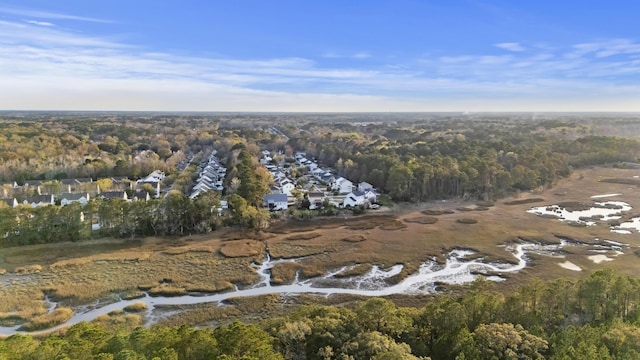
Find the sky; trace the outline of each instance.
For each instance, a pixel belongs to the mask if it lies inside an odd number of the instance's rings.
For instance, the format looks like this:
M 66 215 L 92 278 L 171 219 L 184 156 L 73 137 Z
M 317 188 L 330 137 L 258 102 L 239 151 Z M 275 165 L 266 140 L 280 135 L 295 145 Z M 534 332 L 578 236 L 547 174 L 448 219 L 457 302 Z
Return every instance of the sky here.
M 561 1 L 463 0 L 271 0 L 208 1 L 204 0 L 120 0 L 98 1 L 76 0 L 0 0 L 0 110 L 194 111 L 325 112 L 468 111 L 640 111 L 640 1 L 565 0 Z

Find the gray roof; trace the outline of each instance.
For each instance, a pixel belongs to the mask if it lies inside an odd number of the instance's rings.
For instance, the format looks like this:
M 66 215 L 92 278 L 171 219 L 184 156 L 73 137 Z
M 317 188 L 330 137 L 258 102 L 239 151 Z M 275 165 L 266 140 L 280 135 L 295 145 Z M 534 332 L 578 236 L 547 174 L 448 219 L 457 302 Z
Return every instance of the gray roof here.
M 44 203 L 53 204 L 53 195 L 37 195 L 25 198 L 25 201 L 30 204 L 36 203 L 34 204 Z
M 358 191 L 353 191 L 353 195 L 360 197 L 358 196 L 364 196 L 365 194 L 364 192 Z
M 267 194 L 264 199 L 265 199 L 265 202 L 286 202 L 288 201 L 287 196 L 286 194 Z
M 58 196 L 60 200 L 64 199 L 74 201 L 80 200 L 82 197 L 89 198 L 89 195 L 86 193 L 63 193 Z

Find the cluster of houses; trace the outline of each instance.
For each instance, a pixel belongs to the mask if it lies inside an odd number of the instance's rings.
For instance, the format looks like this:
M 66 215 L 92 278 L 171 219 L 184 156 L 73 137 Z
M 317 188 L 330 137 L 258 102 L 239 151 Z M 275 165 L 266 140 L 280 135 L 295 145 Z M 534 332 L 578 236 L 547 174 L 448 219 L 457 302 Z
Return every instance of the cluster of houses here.
M 263 205 L 271 210 L 286 210 L 290 204 L 294 202 L 292 191 L 298 189 L 309 201 L 311 210 L 322 208 L 326 199 L 335 206 L 346 208 L 361 206 L 365 206 L 376 203 L 379 195 L 370 183 L 362 182 L 355 186 L 351 180 L 335 175 L 333 169 L 319 166 L 315 160 L 309 160 L 304 152 L 297 152 L 294 156 L 296 168 L 305 171 L 305 175 L 309 180 L 304 187 L 297 188 L 291 175 L 291 166 L 274 164 L 269 151 L 264 149 L 260 161 L 273 174 L 274 184 L 272 188 L 272 193 L 265 196 Z
M 135 182 L 123 177 L 116 177 L 102 178 L 95 181 L 90 178 L 82 178 L 51 180 L 26 180 L 23 185 L 19 185 L 15 182 L 1 184 L 0 197 L 2 202 L 12 207 L 24 205 L 35 207 L 59 204 L 63 206 L 74 203 L 85 205 L 93 198 L 112 199 L 121 199 L 126 201 L 137 200 L 148 201 L 151 197 L 148 191 L 142 189 L 148 189 L 145 184 L 151 185 L 155 192 L 154 196 L 158 197 L 160 193 L 160 183 L 165 176 L 163 172 L 156 170 L 147 176 Z M 109 191 L 102 191 L 100 183 L 109 185 Z
M 192 199 L 196 197 L 200 194 L 207 191 L 223 191 L 223 181 L 227 170 L 220 162 L 216 155 L 218 151 L 213 150 L 209 158 L 200 165 L 200 169 L 198 179 L 191 192 L 190 197 Z

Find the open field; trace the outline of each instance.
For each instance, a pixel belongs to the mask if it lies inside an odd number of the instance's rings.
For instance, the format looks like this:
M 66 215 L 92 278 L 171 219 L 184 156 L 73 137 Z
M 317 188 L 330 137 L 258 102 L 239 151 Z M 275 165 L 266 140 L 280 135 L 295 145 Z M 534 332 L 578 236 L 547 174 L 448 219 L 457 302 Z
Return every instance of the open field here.
M 259 279 L 252 264 L 262 262 L 267 248 L 273 258 L 304 257 L 294 264 L 284 262 L 273 269 L 272 282 L 280 284 L 291 283 L 297 272 L 301 278 L 315 277 L 346 265 L 361 264 L 343 276 L 361 274 L 375 265 L 385 268 L 398 264 L 406 265 L 401 273 L 391 280 L 396 282 L 415 272 L 423 261 L 435 257 L 442 261 L 447 251 L 456 248 L 469 248 L 490 260 L 511 262 L 515 259 L 502 246 L 522 239 L 546 243 L 557 243 L 561 237 L 589 243 L 598 238 L 629 244 L 624 253 L 607 253 L 597 258 L 583 247 L 570 245 L 564 248 L 564 258 L 539 255 L 531 256 L 528 266 L 520 272 L 508 274 L 506 282 L 496 283 L 497 287 L 509 291 L 533 276 L 544 280 L 562 277 L 573 279 L 587 275 L 594 269 L 609 267 L 631 275 L 638 275 L 638 250 L 640 235 L 612 233 L 605 222 L 590 227 L 574 227 L 560 221 L 534 215 L 525 211 L 534 206 L 614 200 L 628 202 L 633 208 L 626 217 L 640 213 L 640 187 L 623 179 L 632 179 L 640 171 L 606 168 L 578 170 L 554 188 L 488 203 L 454 201 L 397 206 L 392 210 L 355 217 L 344 216 L 300 222 L 279 223 L 267 231 L 258 232 L 229 229 L 210 234 L 171 239 L 99 240 L 83 242 L 9 248 L 0 250 L 0 268 L 8 271 L 0 276 L 0 322 L 11 323 L 31 320 L 48 322 L 46 296 L 71 309 L 80 305 L 142 295 L 142 291 L 163 295 L 179 295 L 191 292 L 217 292 L 252 285 Z M 196 315 L 183 317 L 189 323 L 214 323 L 245 314 L 229 307 L 216 308 L 216 303 L 190 307 L 195 311 L 205 314 L 199 321 Z M 272 308 L 282 309 L 276 303 L 293 303 L 280 296 L 238 300 L 234 307 L 243 306 L 247 312 L 259 310 L 261 317 Z M 420 305 L 429 297 L 393 296 L 399 303 Z M 306 295 L 292 302 L 326 300 Z M 591 199 L 598 194 L 623 194 L 603 199 Z M 139 320 L 132 315 L 121 321 L 138 324 Z M 565 261 L 579 267 L 582 271 L 561 266 Z M 356 297 L 343 296 L 336 303 L 349 302 Z M 259 306 L 268 298 L 270 306 Z M 100 321 L 116 321 L 104 316 Z M 56 317 L 68 316 L 58 311 Z

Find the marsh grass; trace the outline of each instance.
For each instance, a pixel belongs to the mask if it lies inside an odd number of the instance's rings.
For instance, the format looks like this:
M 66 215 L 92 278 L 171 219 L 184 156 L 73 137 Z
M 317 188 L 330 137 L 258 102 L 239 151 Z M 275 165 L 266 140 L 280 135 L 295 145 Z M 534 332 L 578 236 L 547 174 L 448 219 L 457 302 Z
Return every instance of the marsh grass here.
M 405 219 L 404 220 L 404 221 L 410 223 L 425 224 L 433 224 L 437 223 L 438 220 L 439 219 L 433 216 L 420 216 L 418 217 L 413 217 Z
M 391 280 L 397 282 L 416 272 L 422 262 L 435 257 L 441 262 L 445 261 L 446 251 L 455 247 L 473 248 L 487 258 L 497 261 L 513 261 L 513 255 L 499 245 L 512 244 L 520 239 L 543 243 L 559 243 L 559 236 L 585 241 L 597 238 L 629 243 L 632 249 L 608 263 L 595 264 L 576 251 L 565 256 L 586 271 L 572 272 L 557 266 L 558 259 L 530 254 L 530 265 L 523 271 L 511 274 L 507 281 L 495 285 L 508 292 L 532 277 L 548 280 L 562 277 L 577 279 L 603 266 L 617 269 L 629 274 L 636 274 L 638 255 L 630 253 L 640 245 L 640 240 L 633 236 L 611 233 L 607 224 L 577 228 L 556 220 L 547 219 L 527 213 L 531 203 L 545 201 L 541 198 L 500 202 L 481 214 L 454 212 L 455 207 L 472 207 L 479 204 L 461 201 L 437 202 L 438 208 L 429 210 L 415 206 L 396 205 L 395 215 L 342 216 L 305 222 L 277 223 L 268 233 L 242 232 L 234 229 L 180 239 L 98 240 L 75 243 L 47 244 L 1 249 L 0 267 L 9 271 L 1 277 L 9 286 L 0 286 L 0 312 L 31 320 L 47 312 L 43 290 L 66 307 L 102 301 L 113 301 L 114 296 L 141 295 L 144 290 L 168 288 L 161 280 L 172 279 L 171 287 L 187 292 L 228 289 L 230 284 L 249 287 L 259 279 L 250 263 L 263 260 L 266 244 L 274 258 L 304 257 L 298 270 L 301 277 L 314 277 L 350 264 L 376 264 L 387 267 L 401 262 L 405 265 L 401 273 Z M 640 192 L 629 191 L 626 185 L 598 182 L 603 177 L 632 177 L 633 171 L 596 168 L 585 170 L 585 177 L 574 176 L 560 182 L 553 191 L 544 193 L 550 205 L 562 201 L 591 202 L 590 196 L 609 193 L 625 193 L 623 200 L 640 210 Z M 213 322 L 245 317 L 235 306 L 216 308 L 217 304 L 210 304 L 204 315 Z M 283 304 L 301 301 L 333 302 L 333 298 L 305 295 L 280 301 L 265 311 L 282 312 Z M 196 324 L 203 323 L 188 311 L 185 318 L 173 317 L 176 324 Z M 402 221 L 407 227 L 398 231 L 382 230 L 381 225 Z M 16 274 L 15 269 L 34 265 L 42 266 L 40 272 Z M 424 216 L 438 216 L 435 224 L 424 224 L 410 220 Z M 323 236 L 301 241 L 286 240 L 288 236 L 311 236 L 306 233 L 319 233 Z M 250 256 L 225 258 L 219 248 Z M 457 220 L 476 216 L 480 221 L 472 227 Z M 458 291 L 464 287 L 446 286 L 446 290 Z M 280 276 L 283 280 L 291 278 L 291 269 L 286 269 L 289 275 Z M 255 306 L 258 318 L 266 313 Z M 260 297 L 254 300 L 258 304 L 265 299 Z M 126 320 L 106 320 L 121 323 Z M 279 234 L 277 229 L 288 229 Z
M 407 228 L 407 225 L 397 220 L 393 220 L 395 221 L 385 223 L 380 225 L 380 230 L 393 231 L 402 230 Z
M 49 313 L 44 314 L 31 319 L 31 320 L 20 327 L 19 330 L 24 331 L 34 331 L 38 330 L 47 329 L 63 323 L 65 322 L 73 316 L 73 309 L 60 307 Z
M 271 273 L 271 284 L 276 285 L 287 284 L 291 284 L 295 278 L 296 273 L 300 271 L 302 266 L 297 263 L 277 263 L 270 269 Z
M 456 221 L 461 224 L 477 224 L 478 222 L 478 220 L 470 218 L 459 218 L 461 219 L 457 219 Z
M 145 312 L 148 308 L 146 304 L 141 302 L 138 302 L 124 307 L 123 310 L 124 312 L 133 313 L 141 312 Z
M 252 240 L 237 240 L 226 242 L 220 249 L 220 253 L 224 256 L 228 258 L 249 257 L 254 257 L 259 255 L 263 255 L 265 251 L 265 247 L 264 243 L 258 241 Z
M 339 273 L 334 276 L 337 278 L 344 278 L 363 275 L 367 273 L 372 270 L 372 265 L 367 263 L 368 264 L 358 264 L 354 267 L 345 271 Z
M 516 205 L 532 204 L 535 203 L 544 202 L 545 200 L 541 198 L 529 198 L 527 199 L 523 199 L 506 201 L 502 204 L 511 206 Z M 563 197 L 566 194 L 562 194 Z
M 143 322 L 143 319 L 140 315 L 121 312 L 114 314 L 102 315 L 93 320 L 92 323 L 99 324 L 109 332 L 114 333 L 122 332 L 126 331 L 128 332 L 139 326 L 141 326 Z
M 181 287 L 168 286 L 159 286 L 151 288 L 148 292 L 149 296 L 154 296 L 175 297 L 184 295 L 188 294 L 187 293 L 186 289 Z
M 317 232 L 310 232 L 306 233 L 302 233 L 289 236 L 284 239 L 287 240 L 292 240 L 290 241 L 297 240 L 310 240 L 321 236 L 321 234 Z
M 358 242 L 362 242 L 366 240 L 366 238 L 364 235 L 358 234 L 353 234 L 342 238 L 341 240 L 347 242 L 354 243 Z

